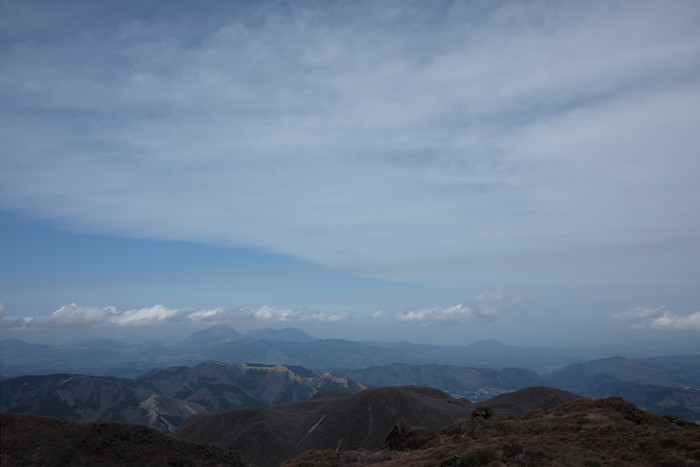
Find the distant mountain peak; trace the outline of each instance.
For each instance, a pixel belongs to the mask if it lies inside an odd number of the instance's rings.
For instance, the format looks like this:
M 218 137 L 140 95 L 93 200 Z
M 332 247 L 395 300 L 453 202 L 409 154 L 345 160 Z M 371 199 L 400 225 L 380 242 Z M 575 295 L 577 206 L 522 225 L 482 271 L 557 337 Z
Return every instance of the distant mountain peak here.
M 506 349 L 511 347 L 495 339 L 483 339 L 485 340 L 480 340 L 468 345 L 467 347 L 473 349 Z
M 264 328 L 266 329 L 252 330 L 248 331 L 245 335 L 246 338 L 258 340 L 286 341 L 303 343 L 317 340 L 316 338 L 297 328 L 291 327 L 287 327 L 282 329 Z
M 187 348 L 192 350 L 215 343 L 240 340 L 242 335 L 227 325 L 216 325 L 193 333 L 175 347 Z

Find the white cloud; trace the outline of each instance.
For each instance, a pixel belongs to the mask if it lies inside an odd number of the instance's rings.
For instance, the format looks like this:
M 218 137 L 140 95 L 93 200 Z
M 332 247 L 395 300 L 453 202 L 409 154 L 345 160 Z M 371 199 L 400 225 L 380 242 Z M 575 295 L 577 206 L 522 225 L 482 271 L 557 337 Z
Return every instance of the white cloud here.
M 689 331 L 700 331 L 700 312 L 696 312 L 688 315 L 681 315 L 674 312 L 663 307 L 655 307 L 657 308 L 639 306 L 616 314 L 612 316 L 612 320 L 622 322 L 636 329 L 672 330 Z
M 186 323 L 213 324 L 230 323 L 240 321 L 281 322 L 301 322 L 305 321 L 322 322 L 337 322 L 347 320 L 348 316 L 339 314 L 328 314 L 317 311 L 285 309 L 273 306 L 264 306 L 257 308 L 252 308 L 197 310 L 172 309 L 161 305 L 121 311 L 113 307 L 101 307 L 81 306 L 74 303 L 61 307 L 49 315 L 19 318 L 8 317 L 4 309 L 0 309 L 0 327 L 7 329 L 31 328 L 35 329 L 54 328 L 71 328 L 93 326 L 139 327 Z
M 401 321 L 418 322 L 425 326 L 439 324 L 449 324 L 462 322 L 472 318 L 475 314 L 474 310 L 461 304 L 445 308 L 437 307 L 412 310 L 396 314 L 394 317 Z
M 22 318 L 22 323 L 21 327 L 36 328 L 86 327 L 111 321 L 118 312 L 114 307 L 102 307 L 80 306 L 74 303 L 61 307 L 49 315 L 37 317 L 30 317 Z
M 169 308 L 160 304 L 148 307 L 120 310 L 113 306 L 101 307 L 80 305 L 73 303 L 61 307 L 49 315 L 16 318 L 9 316 L 6 308 L 0 302 L 0 328 L 10 329 L 31 328 L 35 329 L 50 328 L 71 328 L 93 326 L 138 327 L 190 323 L 210 325 L 250 321 L 265 323 L 300 322 L 334 322 L 374 320 L 379 321 L 396 320 L 427 325 L 465 322 L 474 318 L 486 321 L 496 321 L 506 313 L 524 311 L 527 298 L 515 296 L 502 287 L 497 287 L 484 290 L 470 300 L 470 305 L 460 304 L 448 307 L 431 307 L 409 310 L 391 315 L 382 311 L 376 311 L 366 316 L 342 314 L 331 314 L 316 310 L 294 309 L 268 305 L 257 307 L 226 308 L 222 307 L 200 310 Z
M 302 309 L 287 309 L 274 306 L 264 306 L 257 308 L 248 308 L 228 309 L 220 308 L 192 313 L 188 315 L 189 319 L 208 323 L 238 321 L 284 322 L 298 322 L 307 321 L 330 322 L 342 321 L 348 319 L 347 315 L 335 314 L 328 314 L 321 312 Z
M 252 246 L 299 257 L 333 268 L 379 277 L 438 280 L 482 277 L 486 268 L 527 281 L 546 264 L 553 264 L 549 279 L 565 278 L 573 261 L 590 260 L 589 248 L 647 252 L 649 244 L 698 246 L 700 222 L 691 210 L 700 203 L 697 180 L 700 115 L 700 8 L 697 2 L 571 2 L 545 3 L 497 2 L 479 9 L 466 2 L 440 11 L 428 3 L 400 6 L 372 1 L 291 7 L 285 12 L 263 5 L 201 17 L 194 11 L 184 17 L 167 10 L 156 19 L 141 18 L 138 11 L 103 14 L 104 3 L 79 16 L 30 6 L 5 5 L 3 29 L 9 32 L 0 62 L 1 131 L 0 207 L 58 220 L 74 228 L 134 236 Z M 633 265 L 628 274 L 654 271 Z M 149 319 L 158 319 L 162 311 L 152 310 Z
M 475 318 L 489 322 L 499 320 L 504 313 L 526 311 L 525 305 L 527 301 L 527 297 L 511 295 L 504 287 L 497 287 L 483 290 L 472 299 L 469 306 L 461 304 L 448 307 L 435 307 L 415 309 L 395 314 L 394 318 L 401 321 L 418 322 L 425 326 L 440 324 L 451 324 L 464 322 Z

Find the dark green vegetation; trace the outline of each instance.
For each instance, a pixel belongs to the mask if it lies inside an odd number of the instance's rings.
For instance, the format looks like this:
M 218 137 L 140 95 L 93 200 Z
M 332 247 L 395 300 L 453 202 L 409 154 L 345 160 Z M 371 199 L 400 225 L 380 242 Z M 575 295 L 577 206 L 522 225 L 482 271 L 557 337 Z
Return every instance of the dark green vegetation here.
M 96 422 L 91 423 L 60 420 L 53 418 L 14 414 L 0 414 L 0 462 L 3 467 L 26 466 L 97 466 L 101 465 L 166 466 L 248 466 L 237 453 L 217 447 L 177 440 L 144 426 L 114 423 Z

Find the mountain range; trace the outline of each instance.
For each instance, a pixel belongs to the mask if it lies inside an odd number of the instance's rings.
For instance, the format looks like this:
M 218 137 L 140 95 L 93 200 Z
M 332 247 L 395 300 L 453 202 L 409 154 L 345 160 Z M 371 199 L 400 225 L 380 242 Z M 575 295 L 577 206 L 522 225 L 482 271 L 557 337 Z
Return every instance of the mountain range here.
M 461 346 L 420 345 L 403 342 L 360 342 L 337 339 L 317 339 L 296 328 L 252 330 L 242 335 L 228 326 L 222 325 L 195 332 L 181 342 L 170 344 L 155 342 L 128 344 L 108 339 L 96 339 L 69 345 L 30 344 L 17 339 L 0 340 L 0 373 L 3 378 L 31 374 L 76 373 L 106 376 L 135 377 L 155 367 L 192 366 L 208 360 L 303 366 L 307 368 L 336 368 L 359 369 L 396 363 L 415 365 L 434 364 L 498 369 L 511 368 L 526 368 L 542 373 L 548 373 L 572 363 L 580 363 L 616 354 L 608 350 L 577 348 L 528 347 L 506 345 L 494 340 L 485 340 Z M 623 354 L 627 356 L 638 356 L 636 351 Z
M 103 422 L 79 422 L 19 414 L 0 414 L 0 463 L 7 467 L 21 466 L 90 465 L 223 466 L 246 467 L 275 465 L 308 467 L 336 465 L 359 466 L 460 466 L 497 465 L 664 466 L 697 465 L 700 461 L 700 426 L 671 417 L 662 417 L 648 413 L 619 398 L 588 399 L 550 388 L 531 388 L 499 396 L 485 405 L 471 404 L 430 388 L 397 387 L 372 389 L 353 394 L 336 391 L 318 393 L 309 401 L 272 408 L 241 409 L 215 414 L 200 414 L 187 421 L 172 437 L 140 425 Z M 221 445 L 241 446 L 241 454 Z M 200 439 L 203 443 L 191 442 L 190 438 Z
M 453 359 L 452 347 L 420 346 L 405 343 L 385 344 L 316 339 L 294 328 L 251 331 L 243 335 L 227 326 L 217 326 L 194 333 L 178 344 L 166 345 L 153 342 L 135 345 L 104 339 L 96 339 L 71 346 L 54 346 L 30 344 L 15 340 L 0 341 L 0 358 L 3 373 L 12 376 L 38 370 L 36 375 L 3 379 L 0 410 L 43 415 L 53 415 L 71 419 L 139 422 L 169 433 L 192 413 L 248 407 L 262 407 L 305 400 L 322 390 L 337 389 L 356 391 L 366 387 L 401 386 L 413 385 L 430 387 L 476 402 L 526 387 L 546 385 L 590 397 L 622 397 L 653 413 L 676 416 L 688 420 L 700 420 L 700 355 L 672 356 L 636 359 L 615 357 L 573 363 L 551 372 L 537 372 L 531 369 L 498 366 L 494 368 L 432 363 L 405 363 L 407 351 L 420 351 L 429 356 L 438 349 L 445 349 L 447 361 Z M 462 348 L 458 352 L 474 351 L 474 359 L 481 361 L 519 351 L 524 355 L 539 355 L 543 349 L 511 347 L 495 341 L 482 341 Z M 230 364 L 204 360 L 213 354 L 222 362 L 252 362 Z M 80 371 L 50 372 L 51 368 L 76 368 Z M 270 397 L 276 391 L 284 396 Z
M 300 367 L 275 366 L 225 363 L 209 361 L 193 367 L 175 367 L 156 369 L 137 379 L 68 374 L 21 376 L 0 382 L 0 411 L 49 416 L 73 420 L 140 423 L 165 432 L 170 432 L 192 414 L 207 411 L 221 411 L 244 407 L 272 406 L 307 400 L 319 391 L 335 390 L 358 391 L 367 387 L 327 372 L 318 374 Z
M 337 369 L 332 371 L 312 370 L 297 366 L 227 363 L 210 361 L 191 367 L 181 366 L 155 369 L 138 378 L 121 378 L 74 374 L 36 375 L 17 377 L 0 382 L 0 411 L 53 416 L 73 420 L 142 423 L 165 432 L 171 432 L 192 414 L 204 412 L 217 412 L 239 408 L 267 407 L 307 400 L 320 391 L 337 390 L 356 392 L 369 387 L 420 386 L 435 388 L 472 403 L 498 400 L 499 395 L 534 386 L 546 385 L 590 397 L 620 396 L 653 413 L 674 416 L 687 420 L 700 421 L 700 382 L 698 375 L 700 355 L 646 359 L 606 359 L 572 365 L 547 375 L 540 375 L 530 370 L 516 368 L 499 370 L 441 365 L 407 365 L 398 363 L 359 370 Z

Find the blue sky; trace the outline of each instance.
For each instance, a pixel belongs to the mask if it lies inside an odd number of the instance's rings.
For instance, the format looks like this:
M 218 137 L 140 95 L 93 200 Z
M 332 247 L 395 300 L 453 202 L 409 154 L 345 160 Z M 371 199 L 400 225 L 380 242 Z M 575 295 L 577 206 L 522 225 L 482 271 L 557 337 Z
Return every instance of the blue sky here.
M 3 336 L 41 339 L 103 335 L 172 335 L 223 322 L 237 329 L 296 326 L 323 337 L 466 343 L 486 337 L 521 343 L 697 340 L 700 327 L 700 5 L 696 1 L 544 2 L 277 1 L 261 2 L 166 2 L 0 1 L 0 254 L 0 324 Z

